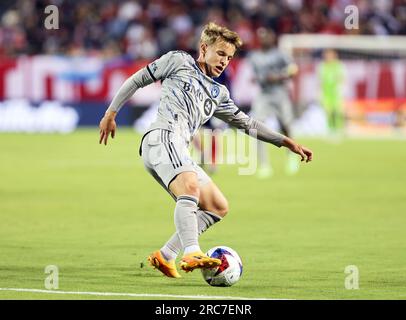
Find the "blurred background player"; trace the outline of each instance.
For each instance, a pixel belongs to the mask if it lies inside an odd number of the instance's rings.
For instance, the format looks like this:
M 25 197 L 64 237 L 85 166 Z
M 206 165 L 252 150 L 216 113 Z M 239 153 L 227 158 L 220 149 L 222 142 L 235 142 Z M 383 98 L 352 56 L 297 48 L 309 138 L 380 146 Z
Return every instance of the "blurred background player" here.
M 287 81 L 291 78 L 298 72 L 298 68 L 289 57 L 280 51 L 276 46 L 276 34 L 270 29 L 259 27 L 257 32 L 260 48 L 252 52 L 248 58 L 253 68 L 255 78 L 260 87 L 260 92 L 254 99 L 252 105 L 252 112 L 254 117 L 264 122 L 272 116 L 276 117 L 281 131 L 284 135 L 291 137 L 291 124 L 294 118 L 294 114 L 287 84 Z M 273 171 L 269 158 L 268 151 L 268 146 L 260 141 L 258 141 L 258 169 L 257 174 L 259 178 L 266 178 L 272 175 Z M 286 169 L 288 174 L 295 174 L 299 168 L 298 160 L 287 153 L 288 160 Z
M 337 137 L 342 131 L 344 127 L 343 99 L 342 94 L 342 85 L 344 81 L 344 65 L 338 58 L 337 52 L 332 49 L 328 49 L 323 52 L 323 60 L 320 65 L 319 72 L 319 76 L 321 87 L 321 102 L 327 116 L 329 129 L 330 133 L 333 137 Z

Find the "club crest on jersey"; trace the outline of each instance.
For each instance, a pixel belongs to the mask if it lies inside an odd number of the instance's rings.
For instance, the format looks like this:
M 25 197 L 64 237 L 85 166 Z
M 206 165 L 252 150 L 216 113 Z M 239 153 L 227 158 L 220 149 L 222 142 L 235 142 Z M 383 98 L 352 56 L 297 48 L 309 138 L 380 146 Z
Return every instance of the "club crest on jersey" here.
M 211 95 L 214 99 L 215 98 L 219 95 L 220 91 L 220 88 L 216 85 L 214 85 L 211 89 Z
M 208 116 L 212 113 L 211 112 L 213 107 L 213 103 L 211 99 L 207 98 L 204 103 L 204 111 L 207 117 Z

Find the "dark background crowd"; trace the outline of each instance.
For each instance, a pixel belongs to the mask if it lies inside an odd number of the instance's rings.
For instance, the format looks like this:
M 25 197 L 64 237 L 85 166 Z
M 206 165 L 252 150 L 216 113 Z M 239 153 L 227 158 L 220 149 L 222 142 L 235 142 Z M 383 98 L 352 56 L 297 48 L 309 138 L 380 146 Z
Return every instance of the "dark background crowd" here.
M 292 33 L 374 34 L 381 35 L 406 35 L 406 1 L 402 0 L 225 0 L 142 0 L 138 1 L 120 0 L 88 0 L 84 1 L 66 0 L 2 0 L 0 4 L 0 55 L 13 56 L 21 54 L 33 54 L 100 55 L 106 57 L 126 55 L 134 59 L 155 57 L 172 49 L 179 49 L 194 53 L 201 29 L 206 22 L 211 21 L 226 25 L 240 34 L 244 42 L 243 52 L 257 47 L 258 43 L 255 31 L 260 25 L 272 28 L 277 34 Z M 44 26 L 44 21 L 47 16 L 44 12 L 45 6 L 55 4 L 59 10 L 59 30 L 47 30 Z M 359 13 L 359 29 L 345 30 L 344 21 L 347 16 L 345 8 L 350 5 L 355 5 Z

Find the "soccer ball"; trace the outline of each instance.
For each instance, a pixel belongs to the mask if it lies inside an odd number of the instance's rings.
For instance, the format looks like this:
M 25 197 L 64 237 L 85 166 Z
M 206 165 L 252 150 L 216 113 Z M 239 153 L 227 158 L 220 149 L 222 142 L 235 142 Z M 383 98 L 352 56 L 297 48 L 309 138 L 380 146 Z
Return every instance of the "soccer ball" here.
M 212 286 L 217 286 L 226 287 L 231 286 L 238 282 L 242 274 L 243 269 L 241 260 L 237 252 L 230 248 L 225 246 L 217 246 L 210 249 L 206 254 L 208 256 L 212 258 L 216 258 L 221 260 L 221 265 L 217 267 L 213 268 L 209 268 L 201 269 L 203 277 L 208 284 Z

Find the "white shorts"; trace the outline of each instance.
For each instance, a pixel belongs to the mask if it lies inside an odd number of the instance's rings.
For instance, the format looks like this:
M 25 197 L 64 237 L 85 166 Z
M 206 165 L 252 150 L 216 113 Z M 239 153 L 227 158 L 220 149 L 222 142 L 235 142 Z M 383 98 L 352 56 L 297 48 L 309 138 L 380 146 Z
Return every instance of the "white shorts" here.
M 169 190 L 169 186 L 179 173 L 190 171 L 195 172 L 197 175 L 199 186 L 203 186 L 211 181 L 211 179 L 203 169 L 192 159 L 186 142 L 169 130 L 161 129 L 155 129 L 148 132 L 143 136 L 140 148 L 140 156 L 141 154 L 146 169 L 157 181 L 163 187 L 175 198 L 173 194 Z

